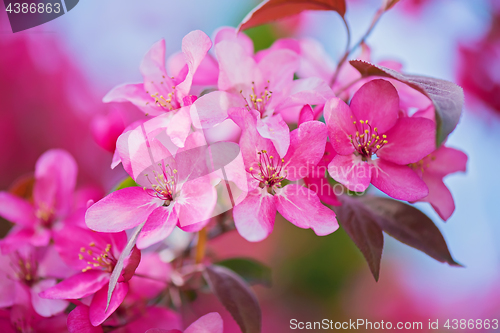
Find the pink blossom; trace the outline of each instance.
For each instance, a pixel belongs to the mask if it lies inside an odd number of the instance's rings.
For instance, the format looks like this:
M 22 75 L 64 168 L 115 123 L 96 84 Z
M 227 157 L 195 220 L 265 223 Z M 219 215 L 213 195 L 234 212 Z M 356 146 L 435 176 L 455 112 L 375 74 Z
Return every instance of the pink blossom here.
M 75 226 L 67 226 L 55 237 L 55 247 L 64 261 L 70 266 L 81 271 L 58 284 L 42 292 L 39 296 L 49 299 L 79 299 L 93 295 L 89 310 L 90 320 L 93 326 L 98 326 L 114 312 L 122 302 L 128 291 L 128 282 L 132 277 L 140 261 L 140 251 L 134 248 L 125 263 L 124 267 L 110 301 L 109 306 L 106 311 L 109 280 L 121 253 L 127 242 L 127 237 L 125 232 L 110 234 L 98 233 Z
M 8 255 L 0 255 L 0 308 L 21 306 L 27 310 L 17 319 L 30 322 L 29 311 L 35 312 L 37 316 L 46 317 L 50 317 L 62 312 L 66 309 L 68 302 L 63 300 L 49 300 L 41 298 L 38 293 L 53 286 L 57 283 L 56 279 L 65 278 L 70 271 L 66 265 L 61 265 L 61 260 L 52 248 L 46 247 L 35 248 L 28 245 L 24 245 Z
M 306 176 L 310 171 L 320 160 L 324 153 L 327 132 L 325 124 L 315 121 L 309 121 L 304 123 L 297 129 L 290 133 L 290 147 L 284 157 L 280 158 L 271 140 L 262 138 L 258 133 L 257 126 L 259 115 L 258 111 L 241 108 L 231 109 L 230 116 L 242 129 L 240 144 L 251 191 L 243 201 L 234 207 L 233 214 L 236 227 L 240 234 L 249 241 L 260 241 L 267 237 L 273 229 L 276 210 L 292 223 L 301 228 L 311 228 L 319 235 L 326 235 L 335 231 L 338 227 L 334 212 L 322 205 L 316 193 L 297 184 L 281 185 L 284 180 L 296 181 Z
M 443 178 L 448 175 L 457 172 L 466 172 L 467 155 L 460 151 L 443 145 L 439 148 L 419 161 L 410 165 L 415 172 L 423 179 L 429 189 L 429 194 L 418 201 L 429 202 L 442 219 L 446 221 L 452 214 L 455 208 L 454 201 L 450 191 L 443 182 Z
M 350 190 L 360 192 L 365 191 L 371 183 L 380 190 L 397 199 L 412 201 L 418 200 L 428 195 L 429 191 L 425 183 L 407 164 L 417 162 L 435 149 L 435 125 L 433 121 L 422 117 L 398 117 L 399 111 L 399 98 L 396 90 L 392 84 L 385 80 L 378 79 L 369 82 L 362 86 L 354 95 L 349 106 L 337 98 L 331 99 L 325 106 L 325 119 L 328 126 L 330 141 L 337 154 L 328 166 L 329 174 L 336 180 L 344 185 Z
M 219 64 L 218 91 L 212 92 L 201 97 L 194 103 L 191 113 L 196 125 L 205 128 L 210 128 L 224 121 L 232 108 L 245 108 L 249 111 L 254 110 L 258 111 L 257 128 L 260 135 L 272 141 L 280 157 L 285 155 L 288 149 L 289 141 L 289 129 L 279 112 L 285 108 L 300 107 L 306 104 L 318 104 L 323 103 L 334 94 L 321 79 L 293 80 L 294 73 L 299 68 L 298 55 L 293 51 L 285 48 L 272 50 L 261 56 L 253 54 L 253 43 L 245 34 L 236 35 L 235 29 L 225 28 L 218 33 L 215 39 L 215 51 Z
M 10 252 L 27 243 L 36 246 L 46 246 L 50 241 L 53 228 L 69 217 L 73 210 L 73 195 L 77 174 L 77 165 L 72 156 L 64 150 L 53 149 L 44 153 L 37 161 L 35 172 L 35 181 L 33 191 L 33 202 L 24 199 L 7 192 L 0 192 L 0 216 L 16 224 L 7 237 L 1 241 L 1 248 L 4 253 Z
M 160 241 L 166 238 L 172 231 L 178 223 L 183 227 L 207 220 L 211 215 L 216 203 L 217 197 L 215 190 L 211 183 L 202 144 L 199 143 L 203 139 L 200 132 L 191 134 L 185 142 L 185 146 L 177 151 L 175 158 L 170 152 L 158 139 L 145 139 L 141 130 L 129 132 L 130 137 L 126 144 L 118 147 L 124 168 L 141 187 L 126 188 L 112 193 L 89 208 L 86 214 L 86 223 L 93 230 L 104 232 L 116 232 L 133 228 L 145 222 L 138 238 L 137 246 L 142 249 Z
M 189 113 L 189 108 L 193 100 L 190 93 L 195 73 L 205 57 L 212 44 L 208 36 L 201 31 L 197 30 L 190 33 L 183 38 L 182 48 L 186 63 L 182 70 L 177 73 L 177 77 L 172 77 L 167 74 L 165 66 L 165 41 L 162 40 L 153 45 L 142 61 L 140 69 L 144 82 L 137 84 L 127 84 L 116 87 L 103 98 L 103 102 L 131 102 L 148 115 L 160 116 L 167 122 L 171 121 L 177 125 L 167 127 L 167 133 L 175 144 L 181 147 L 189 133 L 191 125 L 191 119 Z
M 168 309 L 157 306 L 151 306 L 145 307 L 133 305 L 123 310 L 121 316 L 116 320 L 109 319 L 100 325 L 95 326 L 91 323 L 90 316 L 90 310 L 88 306 L 84 304 L 79 304 L 68 316 L 67 323 L 68 329 L 70 333 L 79 333 L 83 332 L 94 333 L 103 333 L 105 328 L 107 332 L 120 333 L 129 333 L 144 332 L 158 326 L 166 328 L 167 331 L 172 330 L 177 331 L 182 325 L 180 316 L 176 313 Z
M 221 316 L 217 312 L 213 312 L 205 315 L 201 317 L 190 325 L 187 329 L 183 331 L 177 330 L 171 330 L 156 328 L 150 329 L 145 332 L 148 333 L 223 333 L 223 322 Z

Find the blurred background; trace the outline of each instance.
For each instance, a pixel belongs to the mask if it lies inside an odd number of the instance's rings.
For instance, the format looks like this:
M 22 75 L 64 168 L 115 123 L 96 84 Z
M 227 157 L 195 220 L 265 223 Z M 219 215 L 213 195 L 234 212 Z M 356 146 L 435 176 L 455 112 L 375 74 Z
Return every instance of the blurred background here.
M 379 283 L 374 281 L 360 252 L 342 230 L 325 237 L 318 237 L 310 230 L 302 230 L 278 218 L 273 234 L 262 243 L 250 244 L 233 232 L 210 242 L 210 251 L 218 257 L 247 256 L 263 261 L 273 268 L 273 288 L 256 287 L 264 316 L 264 332 L 289 332 L 289 320 L 313 321 L 325 318 L 337 321 L 364 319 L 375 321 L 422 321 L 426 329 L 428 320 L 465 319 L 500 319 L 500 197 L 497 192 L 500 187 L 500 153 L 500 7 L 497 0 L 403 0 L 383 17 L 368 40 L 373 61 L 394 60 L 402 62 L 404 72 L 431 76 L 457 82 L 466 89 L 466 109 L 459 125 L 446 144 L 464 151 L 469 155 L 468 173 L 452 175 L 444 180 L 455 198 L 456 212 L 445 224 L 426 203 L 416 205 L 432 218 L 444 235 L 453 256 L 464 268 L 449 267 L 386 236 Z M 0 190 L 7 190 L 20 177 L 33 172 L 36 160 L 47 148 L 65 148 L 74 155 L 79 165 L 80 189 L 94 191 L 96 196 L 106 193 L 124 177 L 123 170 L 110 170 L 113 143 L 103 142 L 100 130 L 103 123 L 110 122 L 117 133 L 142 114 L 129 104 L 102 104 L 101 99 L 113 86 L 126 82 L 140 82 L 139 63 L 152 44 L 162 38 L 166 39 L 168 55 L 180 50 L 182 36 L 198 28 L 211 36 L 219 26 L 235 26 L 259 2 L 254 0 L 143 0 L 108 0 L 104 1 L 82 1 L 70 12 L 55 20 L 36 28 L 12 35 L 5 11 L 0 12 Z M 321 41 L 333 59 L 339 59 L 345 47 L 346 37 L 342 21 L 336 13 L 316 12 L 298 16 L 280 23 L 248 30 L 258 50 L 269 46 L 276 38 L 285 36 L 314 37 Z M 380 4 L 381 0 L 348 0 L 347 18 L 355 41 L 363 34 Z M 213 296 L 207 294 L 185 309 L 183 314 L 188 323 L 208 311 L 219 311 L 224 317 L 226 332 L 238 332 L 236 324 Z M 8 222 L 2 221 L 3 234 L 8 230 Z

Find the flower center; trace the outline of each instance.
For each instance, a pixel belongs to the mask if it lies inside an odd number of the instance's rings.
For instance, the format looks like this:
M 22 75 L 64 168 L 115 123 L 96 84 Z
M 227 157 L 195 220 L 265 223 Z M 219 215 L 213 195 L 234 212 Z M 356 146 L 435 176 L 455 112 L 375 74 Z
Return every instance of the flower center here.
M 356 150 L 358 154 L 362 156 L 365 160 L 369 158 L 374 154 L 388 142 L 386 139 L 387 137 L 385 134 L 380 136 L 378 132 L 377 127 L 373 127 L 369 124 L 368 120 L 360 120 L 358 124 L 357 120 L 353 122 L 357 130 L 355 136 L 349 135 L 351 143 Z
M 420 170 L 422 174 L 424 173 L 425 169 L 427 169 L 429 167 L 430 163 L 431 162 L 436 160 L 436 157 L 434 155 L 430 154 L 428 155 L 419 161 L 414 163 L 409 164 L 410 167 L 415 170 L 415 171 Z
M 37 275 L 37 271 L 38 267 L 37 263 L 32 255 L 26 258 L 23 257 L 17 252 L 13 254 L 12 261 L 13 265 L 12 266 L 16 276 L 19 280 L 25 283 L 26 285 L 30 286 L 36 282 L 38 278 Z M 17 265 L 13 264 L 17 263 Z
M 88 249 L 82 246 L 78 255 L 80 260 L 87 262 L 88 266 L 81 271 L 85 272 L 92 269 L 100 268 L 105 271 L 112 272 L 117 261 L 111 253 L 111 244 L 107 244 L 104 249 L 100 248 L 93 242 L 91 242 Z
M 239 91 L 245 101 L 247 109 L 254 109 L 258 111 L 263 115 L 266 110 L 266 107 L 270 101 L 272 97 L 272 92 L 268 90 L 268 86 L 265 87 L 263 92 L 256 92 L 255 85 L 252 81 L 252 93 L 250 94 L 248 99 L 243 95 L 243 91 Z M 268 83 L 269 86 L 269 80 Z
M 259 156 L 259 161 L 258 166 L 260 170 L 258 173 L 254 172 L 254 168 L 250 166 L 249 171 L 253 178 L 259 181 L 259 187 L 262 188 L 268 187 L 268 192 L 272 194 L 273 188 L 275 186 L 280 187 L 282 182 L 286 177 L 286 175 L 282 176 L 281 174 L 283 167 L 284 159 L 278 159 L 276 160 L 273 156 L 268 154 L 266 150 L 262 150 L 257 153 Z
M 175 110 L 181 107 L 181 106 L 175 95 L 176 86 L 175 85 L 170 88 L 166 87 L 166 89 L 168 92 L 166 97 L 158 92 L 154 93 L 150 95 L 155 101 L 155 105 L 160 107 L 166 111 L 170 111 Z M 166 83 L 162 80 L 159 85 L 163 85 Z M 150 102 L 146 102 L 146 105 L 149 105 Z M 174 81 L 174 76 L 170 78 Z M 154 84 L 154 81 L 151 81 L 151 84 Z M 148 94 L 151 92 L 147 91 L 145 92 Z M 162 77 L 165 78 L 165 76 Z
M 150 195 L 158 198 L 164 201 L 164 206 L 169 206 L 174 199 L 174 194 L 176 193 L 177 175 L 177 170 L 172 168 L 169 164 L 165 165 L 162 163 L 160 163 L 161 172 L 157 172 L 156 170 L 153 170 L 154 180 L 152 180 L 146 173 L 146 176 L 151 185 L 152 189 L 148 189 L 144 186 L 144 190 Z

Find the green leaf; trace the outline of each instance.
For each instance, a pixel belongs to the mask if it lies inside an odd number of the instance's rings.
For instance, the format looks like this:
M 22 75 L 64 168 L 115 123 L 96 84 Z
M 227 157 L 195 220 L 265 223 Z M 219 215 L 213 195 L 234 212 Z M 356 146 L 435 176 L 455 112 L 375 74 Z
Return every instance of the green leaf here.
M 363 77 L 376 76 L 391 78 L 404 83 L 428 97 L 432 102 L 435 109 L 437 130 L 436 135 L 436 141 L 438 147 L 445 141 L 448 136 L 456 127 L 460 119 L 464 102 L 464 96 L 463 89 L 459 86 L 451 82 L 434 78 L 422 76 L 403 74 L 388 68 L 382 66 L 378 66 L 361 60 L 351 60 L 350 64 L 354 67 L 361 73 Z
M 271 273 L 271 269 L 267 266 L 259 262 L 252 259 L 246 258 L 231 258 L 215 263 L 216 265 L 223 266 L 230 269 L 242 277 L 245 281 L 251 285 L 259 284 L 263 285 L 267 287 L 271 287 L 272 282 Z
M 127 177 L 127 178 L 117 185 L 117 186 L 113 191 L 113 192 L 119 190 L 130 187 L 134 187 L 139 185 L 130 177 Z

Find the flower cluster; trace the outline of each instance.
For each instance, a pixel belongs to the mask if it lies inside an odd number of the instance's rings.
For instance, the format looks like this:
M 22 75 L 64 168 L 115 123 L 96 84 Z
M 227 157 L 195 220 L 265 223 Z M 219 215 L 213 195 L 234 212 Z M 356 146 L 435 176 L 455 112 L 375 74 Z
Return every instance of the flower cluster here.
M 184 37 L 181 51 L 166 60 L 165 40 L 155 43 L 139 65 L 144 82 L 117 86 L 104 97 L 104 102 L 130 102 L 144 113 L 144 119 L 129 125 L 116 141 L 112 167 L 122 164 L 135 186 L 122 186 L 95 203 L 75 196 L 77 166 L 72 157 L 63 150 L 50 150 L 37 161 L 32 192 L 23 198 L 7 192 L 0 192 L 0 215 L 15 225 L 0 245 L 2 252 L 1 307 L 5 309 L 2 331 L 65 331 L 78 332 L 176 332 L 183 327 L 179 312 L 182 291 L 204 287 L 198 278 L 202 272 L 208 284 L 217 291 L 216 276 L 241 282 L 230 273 L 205 269 L 210 263 L 203 255 L 203 247 L 208 235 L 235 227 L 241 236 L 250 242 L 262 241 L 272 232 L 277 213 L 299 228 L 311 229 L 319 236 L 331 234 L 339 228 L 333 206 L 340 206 L 339 196 L 365 193 L 371 184 L 392 198 L 411 202 L 428 201 L 445 221 L 454 211 L 453 198 L 441 179 L 452 172 L 464 171 L 467 158 L 463 152 L 436 143 L 435 105 L 423 94 L 392 78 L 363 78 L 349 63 L 339 64 L 337 71 L 319 43 L 312 40 L 283 39 L 256 53 L 250 38 L 232 28 L 222 28 L 212 40 L 202 31 L 193 31 Z M 203 316 L 183 332 L 222 332 L 222 319 L 216 312 Z M 189 242 L 182 248 L 170 241 L 180 230 L 187 232 Z M 369 61 L 369 48 L 364 44 L 361 58 Z M 389 67 L 400 70 L 399 63 L 384 63 Z M 196 256 L 191 255 L 192 247 L 196 247 Z

